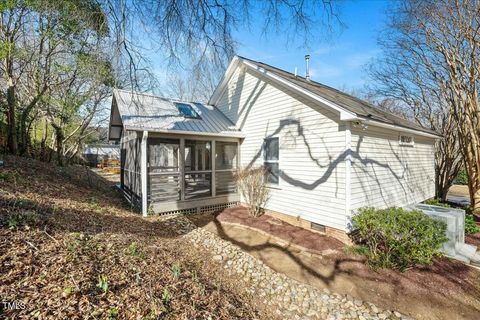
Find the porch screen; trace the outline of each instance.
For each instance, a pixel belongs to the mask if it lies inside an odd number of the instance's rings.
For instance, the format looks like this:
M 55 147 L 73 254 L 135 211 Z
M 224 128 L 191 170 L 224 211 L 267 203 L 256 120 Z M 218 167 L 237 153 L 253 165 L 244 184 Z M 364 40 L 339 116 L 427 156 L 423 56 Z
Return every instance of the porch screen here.
M 180 189 L 179 152 L 179 140 L 171 139 L 149 138 L 148 141 L 148 184 L 149 202 L 174 201 L 180 200 Z
M 215 174 L 216 194 L 218 195 L 232 193 L 236 193 L 236 184 L 234 180 L 234 174 L 237 167 L 237 154 L 238 150 L 236 142 L 228 142 L 216 141 L 215 149 L 216 153 L 215 158 Z
M 211 179 L 212 175 L 211 166 L 211 141 L 189 140 L 185 140 L 185 200 L 186 200 L 211 196 Z

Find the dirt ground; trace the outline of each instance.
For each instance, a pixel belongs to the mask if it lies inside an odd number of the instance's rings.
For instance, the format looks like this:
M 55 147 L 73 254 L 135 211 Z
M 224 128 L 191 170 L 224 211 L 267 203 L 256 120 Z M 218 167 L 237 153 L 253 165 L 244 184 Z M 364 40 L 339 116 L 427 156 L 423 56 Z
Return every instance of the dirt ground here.
M 191 220 L 198 225 L 241 247 L 245 251 L 262 260 L 273 269 L 299 281 L 321 288 L 327 288 L 335 292 L 348 294 L 386 309 L 393 309 L 418 319 L 477 319 L 480 312 L 480 272 L 463 264 L 444 258 L 436 260 L 432 266 L 412 269 L 402 273 L 390 270 L 382 270 L 375 272 L 366 266 L 362 257 L 346 253 L 337 240 L 308 231 L 295 231 L 295 226 L 281 227 L 284 223 L 266 215 L 258 220 L 239 214 L 238 209 L 233 208 L 216 215 L 191 216 Z M 298 245 L 306 246 L 308 250 L 302 250 Z M 306 242 L 294 234 L 301 234 Z
M 29 159 L 8 157 L 1 157 L 6 163 L 0 170 L 0 319 L 271 319 L 270 313 L 260 309 L 239 281 L 228 276 L 221 267 L 208 257 L 210 252 L 192 248 L 180 235 L 186 232 L 177 218 L 166 220 L 160 217 L 143 217 L 126 205 L 120 194 L 112 187 L 112 183 L 93 173 L 89 168 L 77 166 L 61 168 Z
M 110 173 L 102 169 L 98 168 L 91 168 L 92 172 L 93 172 L 104 179 L 115 184 L 121 183 L 120 182 L 120 174 L 114 173 Z

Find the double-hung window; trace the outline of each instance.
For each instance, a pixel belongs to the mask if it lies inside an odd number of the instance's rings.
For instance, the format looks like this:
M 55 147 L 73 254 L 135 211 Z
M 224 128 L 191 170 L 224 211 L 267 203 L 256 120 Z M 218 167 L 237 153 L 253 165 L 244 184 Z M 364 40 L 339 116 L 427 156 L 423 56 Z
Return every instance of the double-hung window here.
M 279 185 L 279 172 L 280 174 L 279 165 L 279 137 L 273 137 L 271 138 L 266 138 L 264 142 L 264 166 L 267 172 L 266 180 L 268 184 Z

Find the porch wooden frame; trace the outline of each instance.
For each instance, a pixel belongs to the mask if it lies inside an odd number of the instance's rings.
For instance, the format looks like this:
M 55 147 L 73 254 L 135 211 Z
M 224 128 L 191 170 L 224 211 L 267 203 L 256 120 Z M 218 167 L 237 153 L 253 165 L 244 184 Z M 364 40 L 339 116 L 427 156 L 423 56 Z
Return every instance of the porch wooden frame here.
M 159 213 L 186 209 L 197 208 L 204 206 L 214 205 L 241 201 L 238 192 L 222 195 L 216 195 L 216 171 L 221 172 L 232 171 L 229 169 L 216 170 L 215 164 L 216 142 L 237 142 L 237 147 L 236 168 L 239 168 L 240 162 L 240 147 L 241 139 L 232 137 L 221 137 L 206 135 L 187 135 L 171 134 L 143 131 L 141 143 L 141 176 L 142 198 L 142 215 L 146 217 L 150 208 L 155 213 Z M 180 186 L 180 200 L 149 203 L 148 198 L 148 178 L 149 178 L 147 153 L 148 147 L 148 138 L 154 138 L 179 139 L 179 164 Z M 211 196 L 208 197 L 185 200 L 185 140 L 207 141 L 211 142 L 211 170 L 207 170 L 211 173 Z M 194 171 L 196 173 L 201 171 Z

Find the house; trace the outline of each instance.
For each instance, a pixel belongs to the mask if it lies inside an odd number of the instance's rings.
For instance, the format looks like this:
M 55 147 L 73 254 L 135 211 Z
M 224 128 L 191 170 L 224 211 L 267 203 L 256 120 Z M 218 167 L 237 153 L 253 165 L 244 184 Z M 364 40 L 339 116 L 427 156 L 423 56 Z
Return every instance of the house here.
M 86 145 L 83 151 L 83 155 L 86 160 L 90 166 L 95 167 L 103 160 L 107 159 L 112 160 L 120 160 L 120 150 L 119 145 L 111 144 L 95 144 L 93 145 Z
M 237 56 L 231 62 L 223 78 L 207 104 L 184 102 L 137 93 L 115 90 L 112 103 L 109 138 L 121 142 L 122 186 L 131 199 L 140 203 L 144 214 L 151 210 L 158 213 L 207 211 L 232 205 L 241 200 L 233 180 L 233 173 L 238 167 L 263 166 L 269 168 L 268 185 L 271 190 L 267 208 L 268 212 L 292 223 L 341 237 L 349 228 L 352 214 L 361 207 L 368 206 L 380 207 L 401 206 L 417 203 L 434 196 L 434 143 L 440 137 L 437 133 L 376 108 L 368 103 L 332 88 L 263 63 Z

